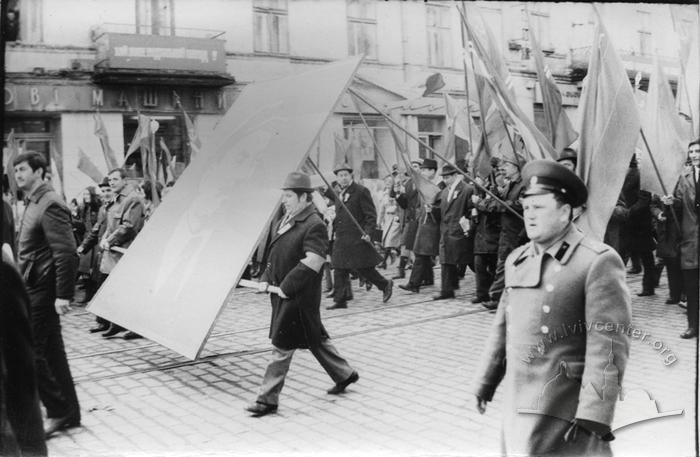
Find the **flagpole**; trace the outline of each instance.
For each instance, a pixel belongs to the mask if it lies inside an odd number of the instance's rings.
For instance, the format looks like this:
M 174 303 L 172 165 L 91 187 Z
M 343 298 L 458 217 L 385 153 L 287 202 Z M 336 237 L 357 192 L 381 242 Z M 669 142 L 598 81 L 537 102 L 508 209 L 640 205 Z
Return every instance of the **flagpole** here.
M 340 196 L 336 193 L 331 184 L 327 181 L 325 177 L 314 162 L 307 155 L 308 162 L 312 167 L 315 171 L 321 178 L 326 185 L 328 189 L 335 197 L 335 201 L 339 202 L 341 207 L 346 211 L 351 220 L 361 233 L 363 237 L 368 236 L 367 234 L 356 219 L 348 209 Z M 367 241 L 367 242 L 371 244 L 371 241 Z
M 468 77 L 466 60 L 463 55 L 462 60 L 464 75 L 465 84 L 466 104 L 468 130 L 470 151 L 472 152 L 473 157 L 475 153 L 473 150 L 473 143 L 471 122 L 470 103 L 470 99 Z M 461 37 L 463 52 L 466 51 L 467 45 L 466 43 L 464 27 L 460 27 Z M 459 8 L 457 5 L 456 7 L 458 10 Z
M 385 118 L 389 122 L 397 127 L 444 162 L 453 166 L 457 172 L 463 176 L 469 181 L 479 188 L 512 213 L 522 220 L 522 216 L 512 209 L 508 204 L 482 185 L 480 184 L 457 166 L 448 160 L 434 149 L 422 141 L 412 133 L 396 122 L 389 116 L 353 89 L 351 88 L 346 89 L 359 99 L 372 108 Z
M 668 193 L 660 174 L 656 162 L 652 153 L 645 134 L 642 128 L 640 126 L 640 133 L 648 153 L 656 175 L 659 181 L 662 191 L 664 195 L 668 195 Z M 677 229 L 680 233 L 681 231 L 680 225 L 676 214 L 674 209 L 672 205 L 669 206 Z
M 384 158 L 377 143 L 375 138 L 364 117 L 361 111 L 359 104 L 355 98 L 351 96 L 351 98 L 355 106 L 361 120 L 367 132 L 371 139 L 376 151 L 385 167 L 388 173 L 391 173 L 391 169 Z

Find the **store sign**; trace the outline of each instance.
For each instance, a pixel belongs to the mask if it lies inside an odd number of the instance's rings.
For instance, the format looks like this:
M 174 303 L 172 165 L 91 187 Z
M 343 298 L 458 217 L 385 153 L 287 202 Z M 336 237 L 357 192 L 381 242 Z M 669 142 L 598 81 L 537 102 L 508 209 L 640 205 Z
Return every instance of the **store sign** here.
M 16 84 L 9 83 L 4 86 L 4 103 L 6 111 L 31 111 L 50 112 L 103 110 L 107 112 L 112 111 L 134 111 L 138 109 L 154 110 L 167 112 L 181 110 L 177 102 L 178 98 L 186 111 L 195 113 L 222 114 L 231 106 L 234 98 L 233 89 L 220 89 L 183 87 L 143 86 L 119 87 L 99 87 L 89 84 L 82 85 Z
M 112 33 L 107 32 L 98 38 L 97 43 L 98 48 L 96 63 L 96 67 L 118 69 L 154 69 L 225 73 L 226 68 L 224 40 L 213 39 L 151 35 Z

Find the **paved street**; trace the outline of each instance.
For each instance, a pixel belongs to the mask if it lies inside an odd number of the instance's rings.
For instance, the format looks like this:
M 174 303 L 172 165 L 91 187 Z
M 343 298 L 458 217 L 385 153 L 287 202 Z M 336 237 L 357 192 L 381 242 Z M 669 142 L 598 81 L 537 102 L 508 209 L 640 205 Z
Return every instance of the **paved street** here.
M 391 302 L 382 306 L 379 292 L 359 290 L 355 284 L 355 299 L 347 310 L 322 311 L 325 324 L 339 350 L 360 373 L 360 380 L 340 396 L 329 396 L 324 391 L 333 384 L 308 351 L 297 351 L 282 395 L 278 414 L 258 419 L 252 418 L 242 409 L 253 400 L 270 352 L 267 331 L 269 304 L 265 297 L 240 288 L 230 295 L 200 360 L 190 361 L 149 340 L 104 339 L 87 331 L 93 324 L 93 316 L 79 307 L 63 320 L 67 348 L 82 407 L 83 427 L 60 434 L 48 442 L 52 456 L 191 455 L 341 455 L 498 455 L 502 392 L 498 391 L 484 416 L 476 412 L 470 384 L 494 315 L 468 301 L 473 298 L 473 276 L 469 273 L 456 300 L 431 302 L 434 286 L 416 295 L 396 289 Z M 629 283 L 633 296 L 633 326 L 652 335 L 645 342 L 635 338 L 623 387 L 626 393 L 643 388 L 656 402 L 660 411 L 685 410 L 685 414 L 630 425 L 616 431 L 615 455 L 693 456 L 694 438 L 695 340 L 683 341 L 677 336 L 686 326 L 682 308 L 664 304 L 667 294 L 665 274 L 656 296 L 642 299 L 635 295 L 641 288 L 641 275 L 630 276 Z M 678 360 L 667 367 L 664 362 L 671 352 Z

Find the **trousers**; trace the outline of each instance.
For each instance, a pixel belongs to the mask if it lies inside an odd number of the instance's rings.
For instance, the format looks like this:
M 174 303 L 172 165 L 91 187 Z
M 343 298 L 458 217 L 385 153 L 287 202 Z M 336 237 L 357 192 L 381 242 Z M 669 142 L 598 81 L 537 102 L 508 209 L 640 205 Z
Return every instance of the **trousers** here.
M 696 268 L 694 269 L 686 269 L 682 270 L 683 278 L 683 287 L 686 293 L 687 299 L 687 313 L 688 327 L 698 329 L 699 296 L 700 278 L 699 279 L 700 269 Z
M 489 289 L 493 283 L 496 274 L 497 254 L 493 253 L 494 254 L 475 254 L 474 259 L 476 290 L 476 298 L 484 300 L 489 300 Z
M 410 286 L 419 287 L 425 282 L 430 283 L 434 281 L 433 269 L 433 265 L 431 256 L 423 255 L 415 255 L 415 258 L 408 283 Z
M 352 299 L 352 294 L 350 280 L 350 270 L 346 269 L 334 268 L 334 303 L 344 303 L 347 301 Z M 374 285 L 379 289 L 383 291 L 388 286 L 388 280 L 383 277 L 374 267 L 369 268 L 356 269 L 358 275 Z
M 273 345 L 271 357 L 267 367 L 258 394 L 256 402 L 273 405 L 277 405 L 293 356 L 296 349 L 283 349 Z M 309 350 L 335 383 L 339 383 L 348 379 L 353 374 L 354 370 L 340 354 L 329 339 L 324 339 L 319 346 L 309 348 Z

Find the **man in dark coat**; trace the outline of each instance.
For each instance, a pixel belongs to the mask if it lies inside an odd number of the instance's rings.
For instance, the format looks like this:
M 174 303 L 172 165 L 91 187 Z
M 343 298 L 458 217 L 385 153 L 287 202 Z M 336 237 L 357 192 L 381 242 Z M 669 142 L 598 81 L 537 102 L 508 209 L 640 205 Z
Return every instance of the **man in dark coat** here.
M 490 302 L 489 290 L 495 278 L 498 257 L 499 235 L 501 231 L 499 205 L 490 195 L 477 189 L 472 197 L 472 202 L 476 210 L 476 214 L 472 215 L 472 223 L 474 227 L 474 268 L 476 288 L 476 297 L 471 301 L 475 304 Z M 483 184 L 491 191 L 496 191 L 495 176 L 490 181 Z
M 347 301 L 352 299 L 350 279 L 350 271 L 354 270 L 366 281 L 374 285 L 383 292 L 383 302 L 388 301 L 391 296 L 393 287 L 393 280 L 384 278 L 374 267 L 382 260 L 372 244 L 369 235 L 376 227 L 376 210 L 370 191 L 363 186 L 353 181 L 352 168 L 346 164 L 342 164 L 334 171 L 341 190 L 337 195 L 329 194 L 334 200 L 336 217 L 333 222 L 334 236 L 333 249 L 331 255 L 331 261 L 334 272 L 334 304 L 326 309 L 347 308 Z M 356 222 L 361 226 L 362 230 L 357 227 Z
M 653 252 L 656 247 L 653 232 L 651 206 L 651 193 L 645 190 L 640 190 L 634 204 L 629 207 L 629 214 L 627 224 L 628 228 L 626 233 L 628 246 L 628 251 L 631 256 L 639 258 L 643 268 L 642 291 L 636 295 L 641 296 L 650 296 L 655 294 L 656 270 Z
M 272 313 L 269 336 L 273 346 L 271 360 L 267 368 L 255 403 L 245 409 L 258 417 L 277 411 L 280 391 L 281 392 L 295 349 L 309 349 L 336 384 L 328 391 L 329 395 L 342 393 L 348 385 L 359 380 L 358 373 L 352 368 L 331 343 L 320 317 L 321 283 L 321 271 L 328 249 L 328 240 L 326 227 L 311 202 L 312 189 L 309 177 L 301 172 L 292 172 L 287 178 L 283 186 L 282 204 L 285 208 L 285 215 L 274 229 L 270 243 L 267 267 L 261 279 L 260 292 L 268 292 L 271 285 L 278 288 L 277 293 L 271 293 Z
M 525 233 L 523 221 L 501 205 L 497 208 L 500 213 L 500 224 L 501 228 L 499 236 L 496 271 L 494 280 L 489 290 L 491 301 L 481 303 L 488 309 L 495 309 L 499 301 L 504 288 L 505 278 L 505 260 L 515 247 L 519 246 L 525 237 Z M 516 159 L 508 157 L 502 157 L 500 163 L 499 170 L 508 184 L 501 196 L 509 208 L 522 215 L 522 206 L 520 202 L 520 195 L 523 187 L 523 183 L 520 173 L 521 163 Z
M 610 456 L 611 427 L 629 354 L 631 313 L 630 298 L 621 257 L 610 247 L 590 238 L 578 230 L 572 222 L 574 209 L 585 203 L 588 194 L 585 185 L 572 171 L 551 160 L 534 160 L 523 168 L 523 177 L 528 186 L 523 195 L 523 206 L 529 243 L 514 250 L 506 261 L 505 290 L 501 298 L 475 381 L 476 408 L 482 415 L 500 383 L 504 383 L 502 455 L 517 456 Z
M 678 180 L 673 194 L 662 197 L 663 204 L 667 206 L 680 205 L 681 209 L 680 216 L 681 222 L 680 259 L 684 290 L 687 295 L 687 312 L 688 328 L 680 336 L 685 339 L 698 337 L 698 320 L 700 268 L 699 220 L 700 212 L 700 139 L 696 139 L 689 144 L 688 157 L 691 163 L 690 168 L 685 170 Z
M 30 309 L 29 298 L 19 273 L 16 269 L 12 255 L 12 249 L 3 249 L 0 276 L 0 289 L 4 297 L 0 301 L 0 456 L 47 456 L 38 392 L 30 323 L 28 314 Z M 8 227 L 14 232 L 14 227 L 11 220 L 2 219 L 3 230 Z
M 420 206 L 417 212 L 418 227 L 413 246 L 415 258 L 408 283 L 398 287 L 411 292 L 418 293 L 421 285 L 433 285 L 434 281 L 433 266 L 433 257 L 439 254 L 440 228 L 439 222 L 432 210 L 432 202 L 427 202 Z M 432 183 L 437 173 L 437 162 L 433 159 L 425 158 L 420 167 L 420 174 Z M 446 185 L 440 181 L 439 187 L 443 189 Z
M 401 279 L 405 278 L 405 270 L 416 239 L 419 222 L 419 214 L 421 203 L 419 192 L 413 180 L 409 178 L 397 187 L 401 190 L 391 195 L 396 199 L 398 206 L 404 210 L 401 221 L 401 253 L 397 273 L 392 279 Z M 418 171 L 422 163 L 422 160 L 412 160 L 411 165 L 414 170 Z
M 473 193 L 473 188 L 463 182 L 455 167 L 449 164 L 445 164 L 441 173 L 446 186 L 441 192 L 435 206 L 439 211 L 433 211 L 440 221 L 440 236 L 439 253 L 441 265 L 441 288 L 440 293 L 434 296 L 434 300 L 446 299 L 455 297 L 455 291 L 459 286 L 458 265 L 469 264 L 469 258 L 473 253 L 473 245 L 470 246 L 468 237 L 471 197 Z
M 62 200 L 43 179 L 48 165 L 43 155 L 34 151 L 18 155 L 13 163 L 18 186 L 28 197 L 29 202 L 24 213 L 18 237 L 18 263 L 21 275 L 25 281 L 30 301 L 35 360 L 39 385 L 39 394 L 47 413 L 46 433 L 47 437 L 60 430 L 80 426 L 80 409 L 65 351 L 61 330 L 60 316 L 68 312 L 74 291 L 78 263 L 69 210 Z
M 666 268 L 668 281 L 669 296 L 665 304 L 679 304 L 683 293 L 683 283 L 680 259 L 680 243 L 681 239 L 680 226 L 682 211 L 680 201 L 674 203 L 673 207 L 663 205 L 659 197 L 654 195 L 651 206 L 651 211 L 654 218 L 658 243 L 656 253 L 659 263 L 656 268 L 656 278 L 657 284 L 664 267 Z

